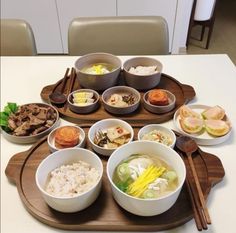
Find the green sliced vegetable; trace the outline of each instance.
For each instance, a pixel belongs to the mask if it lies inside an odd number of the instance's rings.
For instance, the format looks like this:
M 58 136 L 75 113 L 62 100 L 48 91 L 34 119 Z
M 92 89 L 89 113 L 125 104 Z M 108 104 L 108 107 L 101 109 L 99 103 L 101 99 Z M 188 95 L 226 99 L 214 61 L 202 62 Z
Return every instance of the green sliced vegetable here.
M 128 164 L 129 163 L 123 163 L 118 166 L 116 171 L 118 176 L 120 179 L 120 180 L 124 182 L 127 181 L 130 176 L 130 170 Z
M 116 185 L 121 191 L 126 192 L 127 191 L 129 184 L 128 182 L 120 182 Z
M 158 196 L 156 191 L 151 189 L 148 189 L 144 191 L 143 196 L 144 199 L 148 199 L 157 198 L 157 196 Z
M 169 171 L 165 172 L 162 176 L 162 178 L 169 180 L 167 181 L 171 183 L 172 182 L 176 180 L 177 179 L 177 175 L 175 171 Z

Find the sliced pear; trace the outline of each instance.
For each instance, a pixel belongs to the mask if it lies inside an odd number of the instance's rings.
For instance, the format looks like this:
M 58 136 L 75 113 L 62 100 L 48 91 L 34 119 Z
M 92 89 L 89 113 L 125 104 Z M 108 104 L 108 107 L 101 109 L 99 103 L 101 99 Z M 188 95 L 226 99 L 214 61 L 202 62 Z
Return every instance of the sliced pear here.
M 196 112 L 186 105 L 182 105 L 184 106 L 181 106 L 179 112 L 180 112 L 180 116 L 182 119 L 188 117 L 192 117 L 200 119 L 202 118 L 200 114 Z
M 225 114 L 225 110 L 219 106 L 217 105 L 218 106 L 211 107 L 204 111 L 202 113 L 203 118 L 208 120 L 212 119 L 213 120 L 222 120 L 224 118 Z
M 230 127 L 228 123 L 222 120 L 205 120 L 205 123 L 206 131 L 210 134 L 214 136 L 222 136 L 228 133 L 230 129 Z
M 186 117 L 184 118 L 183 118 L 179 120 L 181 128 L 186 132 L 192 134 L 198 133 L 203 129 L 204 125 L 204 121 L 205 120 L 194 117 Z

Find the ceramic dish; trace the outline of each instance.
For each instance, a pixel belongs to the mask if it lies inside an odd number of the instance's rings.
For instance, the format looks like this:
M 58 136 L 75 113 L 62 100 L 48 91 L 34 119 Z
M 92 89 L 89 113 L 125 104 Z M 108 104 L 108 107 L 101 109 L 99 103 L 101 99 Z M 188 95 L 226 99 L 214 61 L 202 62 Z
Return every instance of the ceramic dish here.
M 55 107 L 52 106 L 44 103 L 31 103 L 23 105 L 20 106 L 25 106 L 29 105 L 34 104 L 40 107 L 44 107 L 51 108 L 56 116 L 56 119 L 52 126 L 43 131 L 39 133 L 34 135 L 24 136 L 16 136 L 9 133 L 8 133 L 2 129 L 1 130 L 2 133 L 5 138 L 9 141 L 14 143 L 23 144 L 28 144 L 36 142 L 40 139 L 48 134 L 55 128 L 59 125 L 59 114 Z
M 152 216 L 157 215 L 163 213 L 169 209 L 176 201 L 179 195 L 185 180 L 186 174 L 186 169 L 183 161 L 177 152 L 171 148 L 162 144 L 148 141 L 136 141 L 125 145 L 119 148 L 113 152 L 109 159 L 107 163 L 107 174 L 109 182 L 111 186 L 112 194 L 117 203 L 123 208 L 131 213 L 141 216 Z M 136 155 L 141 154 L 150 155 L 154 157 L 157 157 L 163 160 L 169 165 L 171 166 L 176 173 L 178 178 L 178 183 L 177 188 L 166 195 L 163 195 L 162 197 L 143 199 L 132 196 L 120 190 L 114 182 L 113 178 L 116 168 L 120 163 L 128 158 L 132 155 Z M 141 185 L 140 189 L 143 187 Z
M 89 150 L 81 148 L 68 148 L 63 150 L 57 151 L 48 156 L 43 160 L 41 162 L 36 170 L 35 179 L 37 187 L 45 201 L 49 206 L 58 211 L 68 213 L 76 212 L 84 209 L 91 205 L 95 201 L 99 194 L 101 189 L 103 171 L 103 167 L 101 159 L 94 153 Z M 79 163 L 81 167 L 81 161 L 86 164 L 81 168 L 77 167 L 69 172 L 67 172 L 67 178 L 71 180 L 67 185 L 63 184 L 63 181 L 65 181 L 62 176 L 54 180 L 55 187 L 62 186 L 59 188 L 52 189 L 58 196 L 53 195 L 45 190 L 45 187 L 48 181 L 48 176 L 53 170 L 58 168 L 63 165 L 71 165 L 74 163 Z M 87 168 L 87 163 L 95 170 L 98 174 L 98 178 L 90 187 L 82 186 L 86 183 L 82 183 L 76 186 L 75 183 L 80 181 L 76 180 L 73 173 L 78 169 L 77 175 L 82 173 L 80 172 L 86 172 L 84 176 L 85 182 L 87 177 L 88 181 L 92 178 L 91 173 Z M 62 196 L 58 195 L 62 192 L 71 192 L 70 190 L 76 189 L 81 187 L 85 189 L 85 191 L 79 190 L 76 195 L 72 196 L 63 194 Z M 63 171 L 61 172 L 65 172 L 65 166 Z M 60 193 L 55 192 L 57 191 Z
M 70 110 L 76 113 L 81 114 L 86 114 L 95 111 L 99 106 L 99 94 L 95 91 L 91 89 L 79 89 L 69 94 L 67 99 L 69 107 Z M 86 105 L 80 105 L 80 106 L 75 104 L 73 100 L 73 95 L 77 93 L 92 93 L 93 95 L 94 102 L 90 104 Z
M 153 141 L 167 145 L 171 147 L 172 148 L 174 148 L 176 140 L 176 137 L 173 131 L 170 129 L 158 124 L 150 124 L 141 128 L 138 133 L 138 140 L 144 140 Z M 151 136 L 147 135 L 151 133 L 151 132 L 153 132 L 153 135 Z M 147 139 L 143 138 L 146 134 L 146 138 Z M 157 137 L 156 135 L 157 133 Z
M 121 61 L 118 57 L 108 53 L 92 53 L 83 56 L 77 59 L 75 63 L 75 67 L 80 85 L 85 88 L 89 88 L 95 90 L 105 90 L 110 87 L 115 86 L 118 81 L 119 74 L 121 69 Z M 100 65 L 103 65 L 101 64 L 106 64 L 107 66 L 111 66 L 111 69 L 107 69 L 110 71 L 106 73 L 100 72 L 102 73 L 89 73 L 84 69 L 90 67 L 96 67 L 93 69 L 100 71 Z
M 103 92 L 102 97 L 102 101 L 104 105 L 104 108 L 109 112 L 113 114 L 128 114 L 133 112 L 139 107 L 140 101 L 140 93 L 136 90 L 133 88 L 125 86 L 115 86 L 117 87 L 112 87 Z M 132 95 L 133 101 L 133 103 L 129 105 L 130 104 L 126 104 L 123 100 L 125 95 L 125 97 L 126 97 L 130 95 Z M 113 98 L 113 101 L 111 101 L 111 98 Z M 119 105 L 121 106 L 117 106 L 116 103 Z M 123 102 L 123 106 L 122 104 Z
M 144 94 L 143 99 L 143 104 L 145 109 L 153 113 L 160 114 L 164 113 L 169 112 L 175 108 L 176 100 L 176 98 L 174 94 L 167 90 L 160 89 L 160 90 L 165 91 L 168 97 L 169 103 L 168 105 L 162 105 L 164 106 L 159 105 L 155 105 L 151 104 L 148 100 L 148 95 L 152 90 L 149 91 Z
M 59 127 L 58 127 L 51 131 L 49 135 L 48 136 L 47 141 L 51 152 L 54 152 L 60 150 L 60 149 L 56 147 L 55 142 L 55 135 L 56 131 L 62 127 L 66 127 L 65 126 L 61 126 Z M 75 125 L 68 125 L 68 126 L 76 128 L 79 132 L 79 143 L 74 147 L 83 147 L 81 148 L 85 147 L 86 140 L 85 139 L 85 133 L 83 129 Z
M 147 57 L 134 57 L 124 62 L 123 69 L 124 67 L 124 74 L 125 80 L 128 86 L 130 86 L 138 90 L 145 90 L 150 89 L 155 87 L 159 84 L 161 77 L 162 70 L 163 66 L 162 66 L 161 62 L 153 58 Z M 145 72 L 139 73 L 139 74 L 131 72 L 130 71 L 131 68 L 137 69 L 137 67 L 143 67 L 140 69 L 145 69 L 148 67 L 156 67 L 156 71 L 150 74 L 149 74 Z
M 214 145 L 222 143 L 227 140 L 230 136 L 232 131 L 232 127 L 230 130 L 227 134 L 219 137 L 215 137 L 207 133 L 205 130 L 203 132 L 202 130 L 200 134 L 191 134 L 187 133 L 184 131 L 182 129 L 179 122 L 180 118 L 180 110 L 178 109 L 175 113 L 173 118 L 175 127 L 177 131 L 192 138 L 200 145 Z M 196 112 L 201 113 L 205 110 L 209 108 L 210 108 L 210 106 L 204 105 L 199 105 L 195 104 L 197 105 L 187 105 Z M 226 114 L 224 120 L 230 122 Z
M 89 141 L 92 146 L 93 150 L 98 153 L 105 156 L 110 156 L 112 152 L 113 152 L 117 149 L 113 148 L 105 148 L 96 144 L 95 145 L 94 139 L 95 141 L 95 135 L 100 131 L 104 132 L 105 131 L 110 128 L 116 127 L 120 127 L 128 131 L 130 134 L 129 140 L 126 143 L 126 144 L 132 141 L 134 136 L 134 132 L 130 124 L 122 120 L 114 118 L 109 118 L 111 119 L 107 119 L 101 120 L 97 122 L 91 126 L 88 133 L 88 137 Z

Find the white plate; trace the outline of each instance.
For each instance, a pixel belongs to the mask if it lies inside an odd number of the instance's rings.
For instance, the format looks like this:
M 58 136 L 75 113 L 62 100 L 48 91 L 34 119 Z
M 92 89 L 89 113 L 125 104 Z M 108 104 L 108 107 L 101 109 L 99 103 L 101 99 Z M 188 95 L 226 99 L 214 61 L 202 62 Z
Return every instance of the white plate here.
M 215 137 L 207 133 L 205 129 L 201 134 L 189 134 L 183 131 L 181 127 L 179 122 L 180 118 L 180 113 L 179 108 L 175 113 L 173 118 L 175 127 L 176 127 L 177 131 L 184 135 L 186 135 L 192 138 L 200 145 L 214 145 L 219 144 L 227 140 L 229 137 L 232 131 L 232 127 L 230 130 L 226 135 L 219 137 Z M 211 106 L 201 105 L 189 105 L 187 106 L 199 113 L 201 113 L 205 110 L 209 108 Z M 229 121 L 228 117 L 226 115 L 226 121 Z

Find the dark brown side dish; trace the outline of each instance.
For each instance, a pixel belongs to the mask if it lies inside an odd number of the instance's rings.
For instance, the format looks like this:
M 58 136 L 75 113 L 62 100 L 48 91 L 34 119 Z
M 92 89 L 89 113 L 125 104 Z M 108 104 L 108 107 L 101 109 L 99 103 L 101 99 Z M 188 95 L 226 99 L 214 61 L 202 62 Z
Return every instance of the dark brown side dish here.
M 40 106 L 36 104 L 27 104 L 29 105 L 25 105 L 19 106 L 18 110 L 14 113 L 10 114 L 9 118 L 8 119 L 8 127 L 13 131 L 9 132 L 13 135 L 18 136 L 26 136 L 35 135 L 46 130 L 52 126 L 55 122 L 57 118 L 57 114 L 55 110 L 53 108 L 45 106 Z

